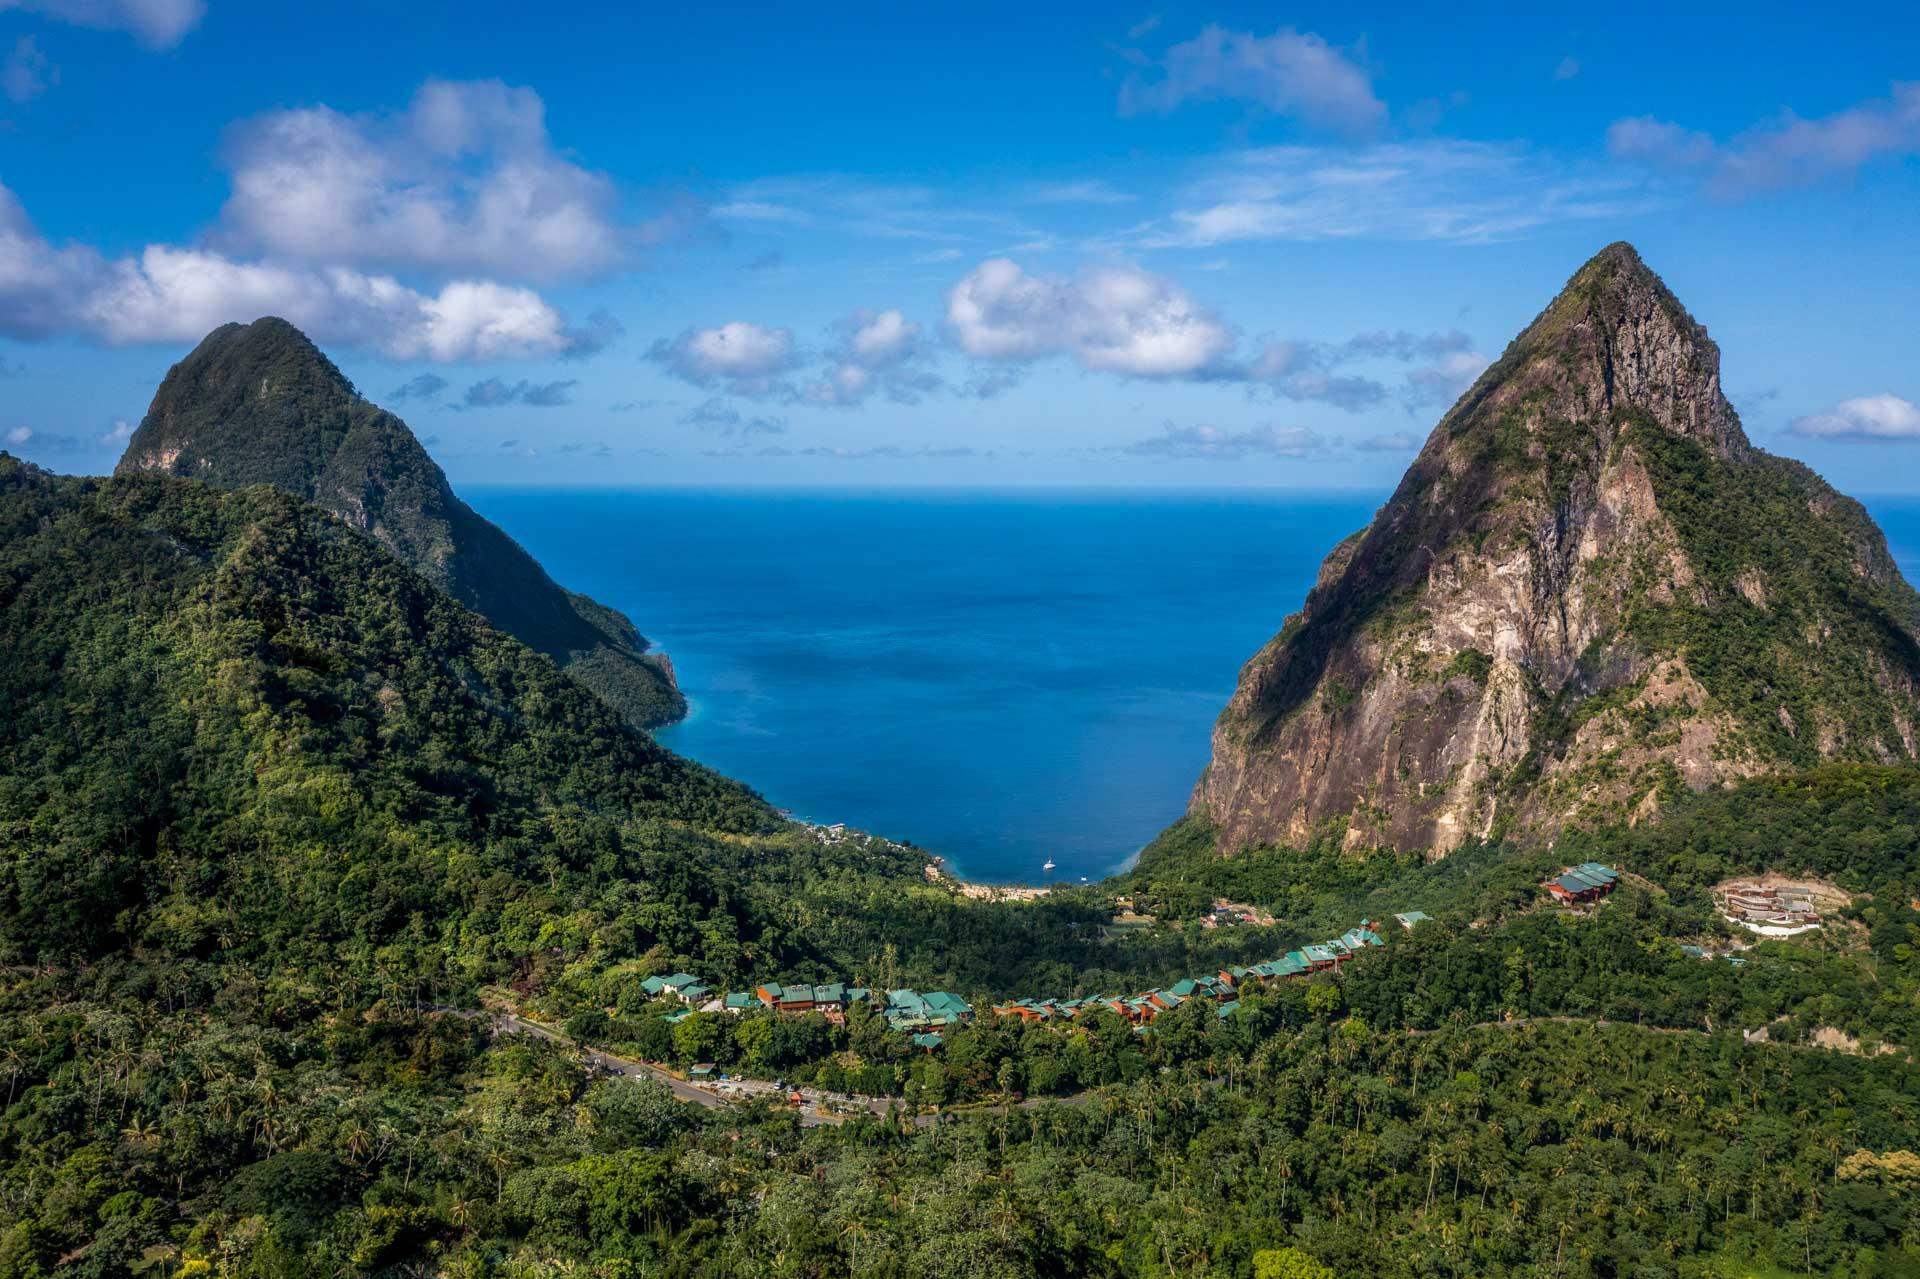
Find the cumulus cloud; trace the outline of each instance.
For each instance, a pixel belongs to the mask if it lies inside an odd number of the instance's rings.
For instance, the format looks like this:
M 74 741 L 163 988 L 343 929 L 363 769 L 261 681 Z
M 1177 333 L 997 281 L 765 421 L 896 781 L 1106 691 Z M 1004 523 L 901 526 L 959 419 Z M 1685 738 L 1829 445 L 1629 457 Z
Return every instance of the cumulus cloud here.
M 24 103 L 38 96 L 59 79 L 59 72 L 39 48 L 35 37 L 29 35 L 18 38 L 4 65 L 0 65 L 0 90 L 14 103 Z
M 736 437 L 785 433 L 788 425 L 784 418 L 768 416 L 747 417 L 718 397 L 710 399 L 695 407 L 680 419 L 683 424 L 723 436 Z
M 1315 34 L 1284 27 L 1265 37 L 1209 25 L 1196 38 L 1170 47 L 1160 62 L 1161 78 L 1151 81 L 1131 76 L 1120 91 L 1122 113 L 1168 112 L 1189 101 L 1241 101 L 1318 128 L 1356 134 L 1377 128 L 1386 119 L 1386 106 L 1374 95 L 1369 74 L 1356 61 Z
M 1133 442 L 1122 450 L 1128 454 L 1174 460 L 1199 459 L 1231 461 L 1263 456 L 1290 458 L 1303 458 L 1325 452 L 1326 440 L 1311 429 L 1300 426 L 1268 425 L 1233 431 L 1209 425 L 1178 426 L 1170 422 L 1165 424 L 1160 435 Z
M 1807 119 L 1790 112 L 1760 123 L 1722 144 L 1707 134 L 1649 116 L 1617 120 L 1607 132 L 1608 151 L 1616 158 L 1643 162 L 1666 170 L 1697 174 L 1710 195 L 1729 200 L 1770 190 L 1812 185 L 1831 178 L 1846 177 L 1875 162 L 1920 153 L 1920 83 L 1896 83 L 1887 97 L 1866 101 L 1826 116 Z
M 1249 378 L 1271 393 L 1296 401 L 1319 400 L 1353 412 L 1372 407 L 1388 399 L 1389 388 L 1374 377 L 1339 370 L 1359 362 L 1427 362 L 1407 373 L 1402 399 L 1410 409 L 1432 402 L 1436 397 L 1455 398 L 1487 364 L 1486 358 L 1472 349 L 1471 338 L 1456 329 L 1423 333 L 1381 330 L 1362 333 L 1338 343 L 1266 339 L 1247 372 Z
M 233 189 L 222 211 L 221 232 L 231 246 L 297 260 L 388 270 L 491 274 L 542 281 L 584 277 L 620 265 L 635 245 L 660 233 L 619 222 L 612 179 L 582 167 L 554 148 L 546 127 L 543 102 L 535 91 L 498 82 L 428 80 L 404 111 L 390 115 L 347 115 L 323 105 L 271 112 L 237 127 L 225 152 Z
M 1214 163 L 1177 195 L 1172 214 L 1143 223 L 1118 236 L 1117 243 L 1145 248 L 1206 248 L 1241 242 L 1357 240 L 1366 239 L 1481 243 L 1506 239 L 1541 226 L 1580 221 L 1613 221 L 1659 207 L 1638 179 L 1570 171 L 1522 147 L 1511 144 L 1437 139 L 1359 147 L 1283 146 L 1242 150 Z
M 387 398 L 393 402 L 433 399 L 449 386 L 448 379 L 432 373 L 422 373 L 390 391 Z
M 1800 437 L 1854 442 L 1920 441 L 1920 406 L 1897 395 L 1884 393 L 1879 395 L 1849 398 L 1824 411 L 1796 418 L 1788 425 L 1789 432 Z
M 702 388 L 714 388 L 749 398 L 789 398 L 796 394 L 788 376 L 800 363 L 791 330 L 734 320 L 714 328 L 687 328 L 671 339 L 658 339 L 647 352 L 647 358 L 675 377 Z
M 38 13 L 55 20 L 96 29 L 127 31 L 152 48 L 172 48 L 202 20 L 206 9 L 204 0 L 0 0 L 0 12 L 11 10 Z
M 1443 354 L 1435 363 L 1409 371 L 1402 399 L 1409 410 L 1440 404 L 1450 404 L 1464 394 L 1490 363 L 1487 357 L 1472 349 L 1460 349 Z
M 1101 266 L 1073 277 L 1029 275 L 1010 259 L 998 258 L 982 263 L 949 290 L 945 323 L 950 337 L 963 352 L 977 359 L 1023 361 L 1058 355 L 1070 356 L 1085 368 L 1151 378 L 1200 377 L 1221 364 L 1235 343 L 1235 333 L 1171 282 L 1131 266 Z
M 1246 349 L 1236 331 L 1172 282 L 1130 266 L 1103 266 L 1073 277 L 1031 275 L 1009 259 L 992 259 L 978 266 L 949 290 L 945 328 L 953 345 L 982 365 L 1012 368 L 1053 357 L 1070 358 L 1085 369 L 1147 378 L 1243 383 L 1257 394 L 1299 401 L 1321 401 L 1353 412 L 1381 404 L 1392 394 L 1386 384 L 1349 366 L 1368 363 L 1425 363 L 1407 375 L 1404 397 L 1411 407 L 1463 379 L 1468 383 L 1487 363 L 1459 330 L 1423 333 L 1377 330 L 1334 343 L 1265 337 Z M 963 393 L 986 398 L 1011 383 L 988 370 L 960 386 Z
M 533 407 L 557 407 L 570 403 L 570 389 L 577 384 L 572 380 L 535 383 L 523 380 L 509 384 L 498 378 L 491 378 L 469 385 L 464 394 L 462 403 L 465 408 L 493 408 L 518 404 Z
M 598 353 L 626 334 L 625 326 L 609 312 L 598 308 L 582 324 L 569 326 L 562 332 L 567 344 L 560 353 L 562 359 L 582 359 Z
M 310 267 L 234 258 L 206 249 L 150 245 L 137 254 L 113 259 L 83 245 L 56 246 L 37 233 L 14 194 L 0 185 L 0 336 L 29 340 L 70 333 L 118 345 L 196 340 L 218 324 L 280 314 L 320 340 L 370 348 L 396 359 L 457 360 L 564 354 L 574 345 L 561 314 L 530 289 L 483 280 L 455 280 L 432 292 L 416 291 L 390 276 L 367 274 L 340 267 Z
M 822 376 L 801 389 L 802 398 L 811 403 L 841 407 L 859 404 L 878 391 L 896 403 L 913 404 L 942 386 L 939 377 L 924 366 L 930 350 L 919 325 L 908 321 L 899 309 L 876 311 L 862 309 L 834 323 L 834 338 Z

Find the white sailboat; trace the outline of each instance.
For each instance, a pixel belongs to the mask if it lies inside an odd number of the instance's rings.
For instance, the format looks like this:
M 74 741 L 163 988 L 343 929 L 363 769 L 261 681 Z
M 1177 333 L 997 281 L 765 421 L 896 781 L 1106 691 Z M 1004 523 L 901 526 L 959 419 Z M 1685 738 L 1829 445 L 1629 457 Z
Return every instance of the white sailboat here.
M 1054 861 L 1049 858 L 1043 865 L 1043 871 L 1050 871 L 1054 869 L 1056 864 Z

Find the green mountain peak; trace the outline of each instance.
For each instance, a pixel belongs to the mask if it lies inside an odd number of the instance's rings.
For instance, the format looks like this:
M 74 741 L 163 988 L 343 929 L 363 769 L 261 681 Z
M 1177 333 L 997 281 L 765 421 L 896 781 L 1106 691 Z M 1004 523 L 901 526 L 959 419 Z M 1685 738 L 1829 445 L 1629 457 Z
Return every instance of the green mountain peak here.
M 677 719 L 686 709 L 669 665 L 622 613 L 560 588 L 528 553 L 454 494 L 443 473 L 400 418 L 372 404 L 302 332 L 281 318 L 268 317 L 216 329 L 166 375 L 114 474 L 158 472 L 235 488 L 265 483 L 323 507 L 381 543 L 458 600 L 556 662 L 637 725 L 651 726 Z

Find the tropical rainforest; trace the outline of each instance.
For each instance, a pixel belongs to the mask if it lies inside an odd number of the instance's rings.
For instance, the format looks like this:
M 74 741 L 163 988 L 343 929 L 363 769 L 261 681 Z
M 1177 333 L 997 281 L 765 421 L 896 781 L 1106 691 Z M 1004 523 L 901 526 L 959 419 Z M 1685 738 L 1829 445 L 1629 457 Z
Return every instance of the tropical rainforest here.
M 0 458 L 0 1074 L 0 1276 L 1097 1275 L 1920 1275 L 1920 913 L 1920 773 L 1852 763 L 1671 800 L 1659 823 L 1570 833 L 1555 851 L 1486 842 L 1436 862 L 1339 838 L 1218 857 L 1204 822 L 1178 823 L 1123 880 L 1027 903 L 970 901 L 922 877 L 920 850 L 864 836 L 828 843 L 780 818 L 749 790 L 667 753 L 554 667 L 334 517 L 265 486 L 230 491 L 160 475 L 71 480 Z M 723 990 L 774 978 L 954 989 L 981 1013 L 930 1053 L 858 1007 L 848 1019 L 692 1013 L 645 995 L 640 979 L 686 968 Z M 1111 1012 L 1031 1025 L 989 1015 L 994 999 L 1128 992 L 1278 954 L 1367 917 L 1387 943 L 1327 975 L 1245 991 L 1231 1015 L 1192 1000 L 1139 1032 Z M 775 1099 L 702 1109 L 650 1080 L 606 1076 L 588 1047 L 674 1067 L 700 1063 L 891 1099 L 842 1123 L 811 1125 Z M 1708 889 L 1724 876 L 1772 867 L 1830 878 L 1853 902 L 1818 938 L 1746 943 L 1714 911 Z M 1629 880 L 1601 909 L 1575 914 L 1544 905 L 1539 879 L 1586 857 L 1622 866 Z M 1219 895 L 1270 907 L 1276 924 L 1203 930 L 1192 919 Z M 502 1008 L 559 1028 L 550 1039 L 503 1032 Z M 1158 925 L 1108 930 L 1118 894 Z M 1390 916 L 1416 908 L 1434 918 L 1403 932 Z

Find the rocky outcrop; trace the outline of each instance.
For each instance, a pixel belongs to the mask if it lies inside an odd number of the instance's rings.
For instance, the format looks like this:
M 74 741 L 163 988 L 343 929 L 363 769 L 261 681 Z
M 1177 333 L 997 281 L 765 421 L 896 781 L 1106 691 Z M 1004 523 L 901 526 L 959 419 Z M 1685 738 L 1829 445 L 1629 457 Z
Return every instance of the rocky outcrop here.
M 1248 665 L 1214 732 L 1212 760 L 1195 790 L 1191 810 L 1214 824 L 1222 850 L 1336 834 L 1350 844 L 1446 850 L 1505 830 L 1547 839 L 1569 822 L 1648 816 L 1666 795 L 1823 758 L 1910 759 L 1920 703 L 1920 599 L 1901 579 L 1867 514 L 1801 466 L 1754 449 L 1720 387 L 1718 348 L 1628 244 L 1613 244 L 1592 259 L 1438 424 L 1392 497 L 1366 529 L 1336 547 L 1302 609 Z
M 115 471 L 118 475 L 154 470 L 232 488 L 265 483 L 313 502 L 377 541 L 495 626 L 552 658 L 631 722 L 645 728 L 679 719 L 687 708 L 669 665 L 621 612 L 559 587 L 525 550 L 455 495 L 442 472 L 401 419 L 363 399 L 335 365 L 291 324 L 272 317 L 218 328 L 168 373 Z

